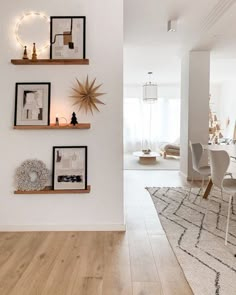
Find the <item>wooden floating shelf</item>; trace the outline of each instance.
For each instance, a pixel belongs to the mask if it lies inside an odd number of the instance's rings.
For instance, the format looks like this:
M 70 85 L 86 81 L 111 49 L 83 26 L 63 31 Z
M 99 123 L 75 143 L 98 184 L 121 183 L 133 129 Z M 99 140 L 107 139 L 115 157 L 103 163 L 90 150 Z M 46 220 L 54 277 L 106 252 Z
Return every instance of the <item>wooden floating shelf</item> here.
M 35 61 L 30 60 L 18 59 L 12 59 L 11 62 L 12 64 L 17 65 L 89 65 L 89 59 L 39 59 Z
M 59 124 L 61 125 L 51 124 L 46 126 L 38 125 L 34 126 L 28 125 L 20 125 L 12 127 L 15 129 L 22 130 L 33 130 L 50 129 L 56 130 L 67 129 L 90 129 L 91 125 L 90 123 L 80 123 L 75 125 L 67 124 Z
M 35 191 L 18 191 L 20 190 L 14 191 L 14 194 L 83 194 L 90 193 L 91 189 L 91 186 L 89 185 L 88 184 L 87 189 L 83 189 L 77 190 L 79 189 L 71 190 L 53 190 L 52 187 L 47 187 L 43 190 Z

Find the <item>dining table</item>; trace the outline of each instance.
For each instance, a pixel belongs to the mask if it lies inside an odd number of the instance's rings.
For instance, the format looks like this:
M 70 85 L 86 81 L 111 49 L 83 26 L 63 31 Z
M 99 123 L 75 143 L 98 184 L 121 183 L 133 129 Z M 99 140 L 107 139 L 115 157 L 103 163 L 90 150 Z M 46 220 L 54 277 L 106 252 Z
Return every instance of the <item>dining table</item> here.
M 231 160 L 236 162 L 236 144 L 224 144 L 226 145 L 220 144 L 214 144 L 210 145 L 203 145 L 204 150 L 208 150 L 206 151 L 213 150 L 225 150 L 229 155 Z M 207 186 L 203 195 L 203 198 L 206 199 L 207 199 L 209 194 L 210 194 L 213 184 L 212 180 L 210 177 Z M 236 165 L 235 167 L 235 171 L 232 171 L 233 174 L 236 173 Z

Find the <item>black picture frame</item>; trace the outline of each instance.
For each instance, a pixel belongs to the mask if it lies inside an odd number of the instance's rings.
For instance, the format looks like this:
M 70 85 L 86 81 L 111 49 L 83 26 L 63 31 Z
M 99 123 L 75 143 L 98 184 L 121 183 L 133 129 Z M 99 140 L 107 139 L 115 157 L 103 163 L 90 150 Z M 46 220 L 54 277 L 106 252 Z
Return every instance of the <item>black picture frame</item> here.
M 52 179 L 52 190 L 87 190 L 87 150 L 88 150 L 87 146 L 53 146 L 53 156 Z
M 86 16 L 51 16 L 50 19 L 50 59 L 86 59 Z
M 14 126 L 46 126 L 50 125 L 50 110 L 51 88 L 51 82 L 17 82 L 15 85 L 15 105 L 14 122 Z

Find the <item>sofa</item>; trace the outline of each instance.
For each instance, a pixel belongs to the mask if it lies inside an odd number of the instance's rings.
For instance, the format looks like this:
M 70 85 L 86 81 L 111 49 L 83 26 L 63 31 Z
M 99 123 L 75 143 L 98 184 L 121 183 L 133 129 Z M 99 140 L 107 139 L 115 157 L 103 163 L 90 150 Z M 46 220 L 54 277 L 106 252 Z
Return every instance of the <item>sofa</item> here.
M 164 142 L 159 145 L 160 153 L 165 160 L 167 156 L 180 156 L 180 147 L 179 140 L 174 141 L 176 142 L 170 143 Z

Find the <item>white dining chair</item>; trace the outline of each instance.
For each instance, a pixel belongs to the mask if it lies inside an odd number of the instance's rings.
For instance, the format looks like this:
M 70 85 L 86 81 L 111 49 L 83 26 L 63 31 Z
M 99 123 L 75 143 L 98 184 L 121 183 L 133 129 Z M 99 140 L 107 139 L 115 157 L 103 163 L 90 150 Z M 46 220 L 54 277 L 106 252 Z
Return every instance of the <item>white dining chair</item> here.
M 193 170 L 199 173 L 201 177 L 202 181 L 201 188 L 200 192 L 201 190 L 202 192 L 204 184 L 204 180 L 205 178 L 210 176 L 211 174 L 211 170 L 209 165 L 201 166 L 200 163 L 203 153 L 203 147 L 201 143 L 194 143 L 190 142 L 190 148 L 192 156 L 192 166 Z M 193 184 L 193 175 L 192 173 L 191 183 L 188 198 L 190 197 Z
M 217 187 L 224 192 L 228 193 L 230 195 L 228 205 L 227 221 L 226 225 L 225 244 L 227 246 L 228 236 L 229 225 L 231 209 L 232 198 L 236 196 L 236 179 L 232 178 L 225 178 L 226 172 L 229 166 L 230 160 L 229 154 L 226 151 L 222 150 L 209 150 L 210 163 L 211 169 L 211 176 L 213 184 L 213 186 Z M 209 201 L 210 203 L 210 198 Z
M 204 185 L 204 180 L 206 177 L 210 177 L 211 173 L 211 170 L 210 165 L 201 166 L 200 163 L 204 150 L 203 145 L 200 143 L 192 143 L 190 140 L 190 148 L 192 156 L 192 164 L 193 170 L 197 172 L 201 175 L 202 181 L 201 188 L 199 193 L 201 193 L 203 189 Z M 192 173 L 191 183 L 188 198 L 189 199 L 190 197 L 193 184 L 193 175 Z M 226 172 L 225 176 L 226 175 L 230 176 L 231 178 L 233 177 L 231 172 Z M 223 200 L 223 192 L 221 189 L 221 196 Z

